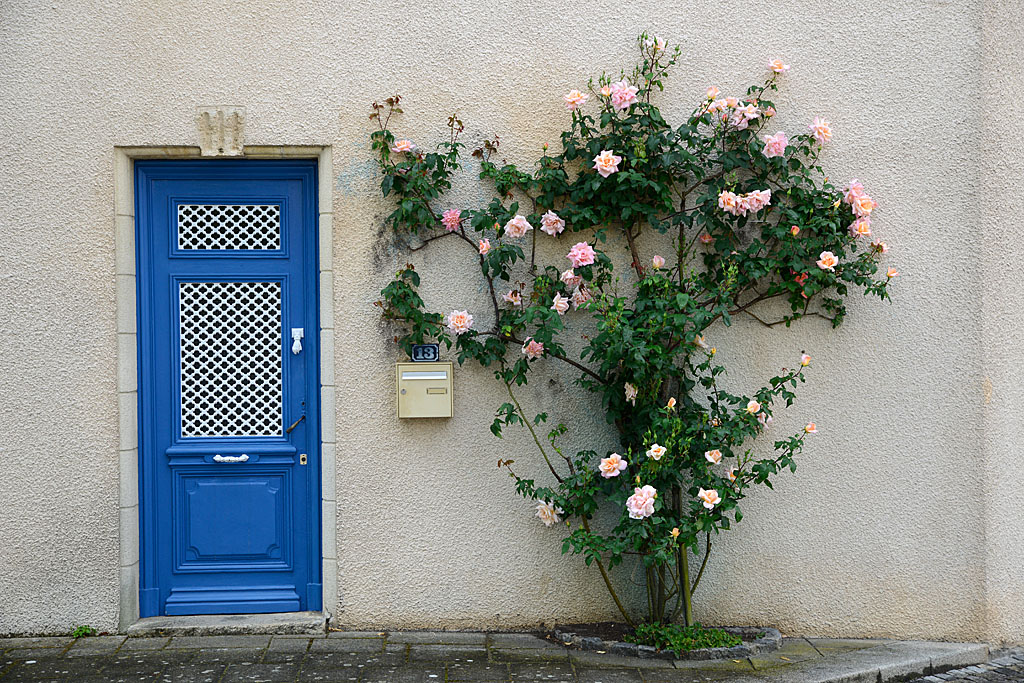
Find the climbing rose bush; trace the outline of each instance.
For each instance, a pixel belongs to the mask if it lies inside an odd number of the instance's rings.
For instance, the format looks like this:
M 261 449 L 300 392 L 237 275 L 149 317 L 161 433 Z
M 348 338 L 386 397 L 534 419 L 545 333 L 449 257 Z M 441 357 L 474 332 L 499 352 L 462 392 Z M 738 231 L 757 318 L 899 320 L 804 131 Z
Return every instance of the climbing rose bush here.
M 771 434 L 774 411 L 792 404 L 812 357 L 794 350 L 792 365 L 745 394 L 732 394 L 719 384 L 726 363 L 713 344 L 740 314 L 772 327 L 812 316 L 839 326 L 846 314 L 845 299 L 855 291 L 887 300 L 895 269 L 877 275 L 889 246 L 873 235 L 876 203 L 858 179 L 837 188 L 825 174 L 818 160 L 834 135 L 828 120 L 783 121 L 769 98 L 791 67 L 776 58 L 767 63 L 767 77 L 741 94 L 725 95 L 712 84 L 682 123 L 668 123 L 654 100 L 681 51 L 645 34 L 638 39 L 639 61 L 631 71 L 602 76 L 563 95 L 567 119 L 557 152 L 547 148 L 531 168 L 497 161 L 498 139 L 486 140 L 474 151 L 480 180 L 494 188 L 493 199 L 476 206 L 456 205 L 445 197 L 464 161 L 463 123 L 449 116 L 447 139 L 432 152 L 394 134 L 391 121 L 401 112 L 399 95 L 373 105 L 371 142 L 382 171 L 382 193 L 396 202 L 387 220 L 396 232 L 418 234 L 423 248 L 436 240 L 453 239 L 467 245 L 462 268 L 475 263 L 490 300 L 486 310 L 430 311 L 419 294 L 420 274 L 408 264 L 382 292 L 382 315 L 398 327 L 401 348 L 436 340 L 454 351 L 459 362 L 475 362 L 492 369 L 510 399 L 498 408 L 490 430 L 499 438 L 510 424 L 527 428 L 548 473 L 543 482 L 523 476 L 507 453 L 497 463 L 512 476 L 517 493 L 536 502 L 536 515 L 545 526 L 566 525 L 563 553 L 577 554 L 599 569 L 612 598 L 629 624 L 639 621 L 619 596 L 612 570 L 631 556 L 641 563 L 648 591 L 646 621 L 692 620 L 691 597 L 705 570 L 715 536 L 742 520 L 741 502 L 757 486 L 771 487 L 777 473 L 796 469 L 796 457 L 819 428 L 812 422 L 794 436 Z M 596 410 L 602 410 L 618 435 L 601 451 L 568 449 L 564 423 L 540 433 L 549 415 L 527 413 L 516 392 L 554 363 L 569 364 Z M 563 262 L 541 263 L 535 257 L 540 239 L 562 244 Z M 582 354 L 569 354 L 562 339 L 572 330 L 587 329 Z M 625 254 L 608 253 L 605 246 L 611 233 L 623 236 Z M 596 522 L 599 509 L 618 511 L 612 524 Z M 698 570 L 691 572 L 689 552 L 704 554 Z

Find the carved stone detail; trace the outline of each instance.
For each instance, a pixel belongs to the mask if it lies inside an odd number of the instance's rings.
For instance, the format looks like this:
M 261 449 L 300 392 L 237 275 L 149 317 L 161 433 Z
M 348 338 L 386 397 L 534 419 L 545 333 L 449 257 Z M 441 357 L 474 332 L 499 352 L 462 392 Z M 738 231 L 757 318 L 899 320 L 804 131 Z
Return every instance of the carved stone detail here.
M 226 106 L 212 106 L 208 107 L 198 107 L 197 123 L 199 138 L 199 144 L 202 156 L 242 156 L 244 152 L 244 135 L 245 113 L 244 107 Z

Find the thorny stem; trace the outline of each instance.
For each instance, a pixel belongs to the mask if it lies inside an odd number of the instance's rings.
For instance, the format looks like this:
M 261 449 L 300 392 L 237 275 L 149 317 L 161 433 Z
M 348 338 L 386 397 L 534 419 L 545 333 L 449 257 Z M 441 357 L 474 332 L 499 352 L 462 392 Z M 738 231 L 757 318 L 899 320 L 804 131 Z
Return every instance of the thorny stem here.
M 711 540 L 711 535 L 708 531 L 707 538 L 707 544 L 705 554 L 698 573 L 690 590 L 691 595 L 695 591 L 698 586 L 707 564 L 712 547 Z
M 688 557 L 688 547 L 684 544 L 679 544 L 677 551 L 677 563 L 678 585 L 682 597 L 683 607 L 684 625 L 688 627 L 693 624 L 692 605 L 692 591 L 690 587 Z M 673 488 L 673 498 L 677 513 L 682 516 L 682 496 L 680 488 L 677 486 Z
M 640 262 L 639 252 L 635 242 L 635 237 L 632 232 L 632 226 L 627 225 L 625 228 L 625 233 L 632 259 L 632 265 L 639 279 L 643 279 L 643 268 Z
M 531 423 L 523 411 L 520 404 L 512 391 L 510 382 L 505 382 L 508 393 L 513 402 L 523 424 L 527 427 L 550 470 L 553 475 L 560 484 L 563 483 L 563 478 L 558 474 L 541 443 Z
M 605 382 L 604 378 L 599 374 L 591 369 L 561 354 L 546 349 L 545 354 L 562 361 L 576 368 L 600 382 Z M 500 334 L 496 331 L 491 331 L 483 334 L 491 334 L 505 340 L 522 345 L 526 342 L 512 335 L 508 334 Z
M 612 584 L 607 571 L 600 557 L 594 555 L 595 559 L 607 589 L 627 624 L 632 627 L 635 627 L 635 623 L 628 614 Z M 586 517 L 581 517 L 582 525 L 587 532 L 591 533 L 589 521 Z
M 456 235 L 459 233 L 450 232 L 447 232 L 436 235 L 434 235 L 428 238 L 423 239 L 423 243 L 417 246 L 409 248 L 409 251 L 417 251 L 426 247 L 427 244 L 433 241 L 452 235 Z

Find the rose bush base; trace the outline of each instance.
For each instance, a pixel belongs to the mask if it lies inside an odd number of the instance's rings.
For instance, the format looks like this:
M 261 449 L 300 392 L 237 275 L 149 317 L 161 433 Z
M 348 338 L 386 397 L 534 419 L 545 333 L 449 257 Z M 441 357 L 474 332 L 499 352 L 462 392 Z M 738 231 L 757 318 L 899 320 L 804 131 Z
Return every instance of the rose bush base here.
M 555 629 L 553 634 L 556 639 L 566 645 L 584 650 L 623 656 L 682 660 L 738 659 L 773 651 L 780 647 L 782 640 L 781 632 L 776 629 L 764 627 L 717 627 L 726 632 L 738 636 L 745 642 L 733 647 L 702 648 L 684 652 L 678 655 L 674 651 L 660 650 L 650 646 L 620 641 L 611 641 L 592 636 L 585 636 L 574 632 Z

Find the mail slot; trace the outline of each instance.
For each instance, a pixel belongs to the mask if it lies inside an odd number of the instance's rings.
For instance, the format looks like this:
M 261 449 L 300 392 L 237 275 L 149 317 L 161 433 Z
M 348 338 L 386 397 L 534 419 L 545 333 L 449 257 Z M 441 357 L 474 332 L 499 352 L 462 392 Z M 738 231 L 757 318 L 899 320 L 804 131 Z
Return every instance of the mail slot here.
M 419 363 L 396 363 L 396 374 L 398 418 L 447 418 L 453 416 L 453 366 L 451 362 Z

